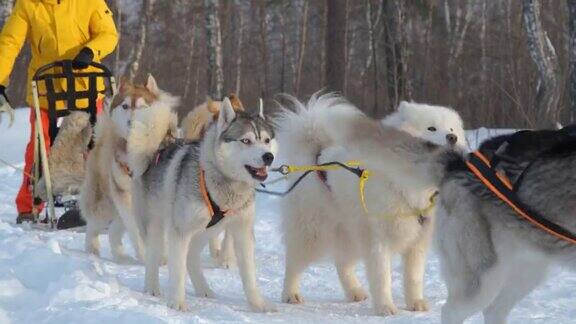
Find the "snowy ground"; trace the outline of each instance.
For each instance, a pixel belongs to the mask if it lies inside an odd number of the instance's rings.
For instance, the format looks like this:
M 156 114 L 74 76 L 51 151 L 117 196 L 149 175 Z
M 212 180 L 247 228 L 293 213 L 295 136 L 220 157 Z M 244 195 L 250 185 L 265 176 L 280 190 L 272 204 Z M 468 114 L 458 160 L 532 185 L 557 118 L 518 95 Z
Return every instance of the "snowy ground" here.
M 310 268 L 303 277 L 302 290 L 307 302 L 303 305 L 294 306 L 278 303 L 282 285 L 284 263 L 283 248 L 278 231 L 279 219 L 275 199 L 258 197 L 256 226 L 258 281 L 265 296 L 279 305 L 279 312 L 270 314 L 254 314 L 248 310 L 237 270 L 208 268 L 204 271 L 217 295 L 217 299 L 195 298 L 191 285 L 186 286 L 190 312 L 182 313 L 167 308 L 163 300 L 142 294 L 144 268 L 139 265 L 118 265 L 111 261 L 107 243 L 103 240 L 103 258 L 86 255 L 83 251 L 84 233 L 67 231 L 49 232 L 15 225 L 16 212 L 12 202 L 21 180 L 20 173 L 0 164 L 0 324 L 9 323 L 164 323 L 279 322 L 302 323 L 374 323 L 384 321 L 388 323 L 435 323 L 439 321 L 439 311 L 447 294 L 439 274 L 439 260 L 433 253 L 429 261 L 426 282 L 426 291 L 432 310 L 427 313 L 403 312 L 399 315 L 385 319 L 371 315 L 369 301 L 353 304 L 345 302 L 334 268 L 326 263 Z M 511 323 L 576 323 L 576 275 L 566 272 L 555 271 L 548 281 L 514 310 Z M 7 131 L 5 122 L 0 127 L 0 158 L 22 165 L 23 152 L 28 133 L 28 110 L 18 110 L 16 124 Z M 400 266 L 396 262 L 394 274 L 394 294 L 398 306 L 403 307 Z M 167 281 L 167 271 L 163 268 L 161 280 L 164 287 Z M 481 322 L 481 316 L 476 316 L 472 323 Z M 363 267 L 358 270 L 364 284 Z M 205 262 L 209 268 L 209 260 L 206 255 Z

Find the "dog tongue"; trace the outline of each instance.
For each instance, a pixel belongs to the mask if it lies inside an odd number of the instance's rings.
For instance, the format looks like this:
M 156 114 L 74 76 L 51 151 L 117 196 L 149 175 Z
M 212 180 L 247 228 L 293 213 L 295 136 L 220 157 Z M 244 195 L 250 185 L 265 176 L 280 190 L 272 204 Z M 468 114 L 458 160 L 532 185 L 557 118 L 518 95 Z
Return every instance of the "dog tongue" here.
M 256 174 L 259 176 L 266 176 L 267 174 L 267 172 L 266 167 L 262 167 L 257 169 Z

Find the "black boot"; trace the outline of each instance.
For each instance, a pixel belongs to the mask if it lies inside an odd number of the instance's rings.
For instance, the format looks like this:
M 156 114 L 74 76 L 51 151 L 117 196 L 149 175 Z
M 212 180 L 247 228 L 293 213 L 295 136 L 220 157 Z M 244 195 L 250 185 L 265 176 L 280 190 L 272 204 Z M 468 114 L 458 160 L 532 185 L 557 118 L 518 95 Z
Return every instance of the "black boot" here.
M 82 218 L 80 214 L 80 210 L 76 208 L 71 208 L 66 211 L 58 220 L 56 228 L 59 229 L 66 229 L 84 226 L 87 224 Z
M 19 213 L 18 218 L 17 216 L 16 222 L 17 224 L 21 224 L 24 222 L 36 223 L 38 221 L 33 213 Z

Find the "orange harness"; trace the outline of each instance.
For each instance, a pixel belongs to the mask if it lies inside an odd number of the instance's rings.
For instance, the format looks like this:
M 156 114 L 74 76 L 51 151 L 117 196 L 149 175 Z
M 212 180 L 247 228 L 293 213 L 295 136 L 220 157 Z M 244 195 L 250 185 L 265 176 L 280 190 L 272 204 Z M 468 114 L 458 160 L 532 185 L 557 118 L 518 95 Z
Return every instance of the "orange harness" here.
M 494 194 L 501 200 L 511 207 L 520 217 L 526 220 L 535 226 L 560 239 L 576 245 L 576 235 L 567 229 L 545 218 L 537 212 L 524 204 L 517 196 L 509 179 L 504 175 L 498 172 L 493 169 L 489 160 L 479 151 L 475 151 L 469 155 L 466 163 L 470 171 Z
M 209 228 L 215 225 L 223 219 L 230 210 L 222 210 L 212 199 L 207 189 L 204 170 L 200 167 L 199 180 L 200 190 L 205 204 L 207 207 L 211 216 L 211 219 L 206 228 Z

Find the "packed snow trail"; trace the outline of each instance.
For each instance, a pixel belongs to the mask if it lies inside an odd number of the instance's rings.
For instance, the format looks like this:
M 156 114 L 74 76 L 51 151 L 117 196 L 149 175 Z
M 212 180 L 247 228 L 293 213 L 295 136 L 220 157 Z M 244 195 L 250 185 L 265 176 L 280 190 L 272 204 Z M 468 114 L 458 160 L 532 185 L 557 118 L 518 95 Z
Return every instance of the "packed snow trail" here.
M 283 246 L 279 232 L 280 216 L 277 209 L 277 198 L 257 196 L 256 248 L 258 282 L 265 296 L 279 306 L 278 313 L 262 314 L 249 312 L 237 269 L 228 270 L 211 267 L 208 255 L 204 257 L 207 280 L 217 295 L 216 299 L 196 298 L 191 284 L 187 283 L 187 299 L 190 311 L 185 313 L 178 312 L 166 307 L 165 300 L 143 294 L 144 268 L 137 264 L 120 265 L 112 262 L 107 240 L 101 236 L 103 258 L 83 253 L 84 233 L 71 231 L 48 232 L 34 229 L 27 225 L 15 225 L 16 213 L 13 201 L 21 181 L 21 173 L 1 164 L 0 169 L 0 324 L 15 323 L 220 323 L 252 322 L 273 323 L 284 322 L 299 323 L 438 323 L 446 292 L 439 273 L 439 260 L 433 252 L 428 263 L 425 292 L 432 310 L 426 313 L 414 313 L 403 311 L 397 316 L 382 318 L 371 315 L 370 301 L 347 303 L 341 290 L 335 269 L 327 263 L 317 265 L 306 271 L 302 279 L 302 292 L 307 303 L 301 305 L 288 305 L 279 302 L 282 288 L 284 263 Z M 576 275 L 569 272 L 553 271 L 549 280 L 520 304 L 512 313 L 511 323 L 576 323 Z M 21 167 L 24 148 L 29 135 L 28 109 L 18 109 L 16 115 L 16 121 L 12 129 L 6 129 L 6 123 L 0 124 L 0 157 Z M 400 308 L 404 307 L 400 262 L 394 264 L 393 288 L 395 301 Z M 167 282 L 167 270 L 162 268 L 161 283 L 165 293 Z M 361 265 L 358 271 L 365 288 L 366 282 Z M 479 314 L 470 323 L 479 323 L 483 320 Z

